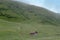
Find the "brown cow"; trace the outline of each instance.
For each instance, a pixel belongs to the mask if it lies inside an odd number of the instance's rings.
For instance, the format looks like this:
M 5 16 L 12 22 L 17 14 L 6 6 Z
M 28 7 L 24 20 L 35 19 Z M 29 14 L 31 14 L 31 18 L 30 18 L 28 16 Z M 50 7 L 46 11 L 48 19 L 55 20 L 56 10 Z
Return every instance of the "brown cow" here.
M 30 35 L 37 35 L 38 33 L 36 30 L 35 32 L 31 32 Z

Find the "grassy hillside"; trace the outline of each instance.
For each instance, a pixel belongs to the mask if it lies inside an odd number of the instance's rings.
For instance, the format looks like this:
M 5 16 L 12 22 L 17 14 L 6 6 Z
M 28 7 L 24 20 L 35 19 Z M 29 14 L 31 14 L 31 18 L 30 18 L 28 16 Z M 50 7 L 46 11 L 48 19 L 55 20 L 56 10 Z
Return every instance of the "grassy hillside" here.
M 59 40 L 60 38 L 60 33 L 59 35 L 60 31 L 59 32 L 60 28 L 58 25 L 57 27 L 52 25 L 45 25 L 34 23 L 26 24 L 28 23 L 18 23 L 10 22 L 0 19 L 0 40 Z M 29 33 L 34 31 L 38 31 L 38 35 L 34 36 L 31 36 Z
M 21 2 L 11 1 L 5 1 L 7 0 L 3 1 L 5 0 L 0 0 L 0 40 L 60 40 L 60 30 L 59 32 L 60 28 L 60 25 L 59 27 L 60 23 L 60 17 L 59 19 L 60 15 L 60 14 L 57 14 L 44 8 L 35 6 L 33 5 L 29 5 Z M 35 31 L 39 32 L 38 33 L 36 36 L 32 36 L 28 33 L 34 32 Z
M 1 1 L 0 4 L 0 18 L 3 19 L 10 21 L 18 22 L 22 22 L 27 21 L 25 22 L 30 21 L 31 22 L 32 21 L 37 23 L 50 24 L 54 24 L 55 25 L 60 23 L 60 22 L 55 16 L 56 14 L 55 13 L 50 11 L 46 9 L 41 7 L 37 7 L 32 5 L 25 4 L 20 2 L 21 3 L 14 1 L 16 2 L 10 1 Z M 60 15 L 56 15 L 59 16 L 60 16 Z

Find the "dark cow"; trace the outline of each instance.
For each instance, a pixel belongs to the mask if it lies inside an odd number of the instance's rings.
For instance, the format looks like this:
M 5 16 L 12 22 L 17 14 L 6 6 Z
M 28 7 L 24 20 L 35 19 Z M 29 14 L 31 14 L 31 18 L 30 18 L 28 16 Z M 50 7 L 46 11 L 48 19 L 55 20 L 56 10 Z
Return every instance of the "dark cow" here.
M 36 30 L 35 32 L 31 32 L 30 35 L 37 35 L 38 33 Z

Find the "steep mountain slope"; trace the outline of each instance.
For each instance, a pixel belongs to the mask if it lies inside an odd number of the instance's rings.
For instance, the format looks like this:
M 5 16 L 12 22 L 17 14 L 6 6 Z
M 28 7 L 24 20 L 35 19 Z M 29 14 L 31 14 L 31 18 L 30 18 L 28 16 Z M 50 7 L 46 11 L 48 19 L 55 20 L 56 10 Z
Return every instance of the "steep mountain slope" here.
M 60 21 L 58 21 L 58 19 L 54 16 L 58 14 L 55 14 L 55 13 L 44 8 L 35 6 L 33 5 L 29 5 L 21 2 L 11 1 L 0 1 L 0 18 L 3 19 L 10 21 L 21 22 L 32 22 L 32 21 L 37 23 L 50 24 L 54 24 L 55 25 L 60 23 Z M 59 14 L 58 16 L 60 16 Z

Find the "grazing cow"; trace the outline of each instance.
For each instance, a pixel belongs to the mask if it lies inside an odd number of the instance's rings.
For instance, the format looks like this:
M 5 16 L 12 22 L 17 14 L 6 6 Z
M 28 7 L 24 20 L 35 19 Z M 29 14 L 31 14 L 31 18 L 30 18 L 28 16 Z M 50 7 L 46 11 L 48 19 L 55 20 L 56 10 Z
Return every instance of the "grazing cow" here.
M 38 33 L 36 30 L 35 32 L 31 32 L 30 35 L 37 35 Z

